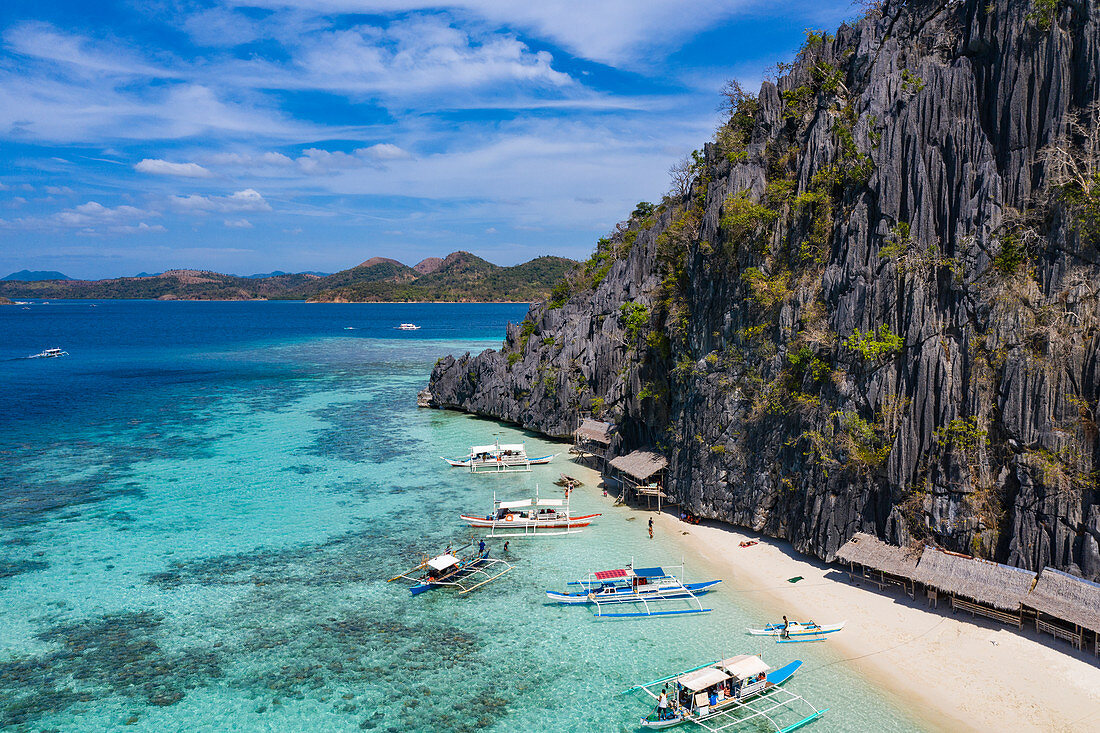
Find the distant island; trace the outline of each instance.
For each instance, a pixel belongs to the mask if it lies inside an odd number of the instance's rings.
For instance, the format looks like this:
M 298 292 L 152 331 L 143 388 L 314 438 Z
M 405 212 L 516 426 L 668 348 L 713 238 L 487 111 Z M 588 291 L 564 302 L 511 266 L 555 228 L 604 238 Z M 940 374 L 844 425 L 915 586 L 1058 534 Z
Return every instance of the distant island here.
M 428 258 L 411 267 L 390 258 L 374 257 L 352 268 L 329 275 L 308 272 L 291 274 L 279 272 L 255 276 L 238 276 L 200 270 L 171 270 L 154 275 L 96 280 L 73 280 L 59 273 L 48 273 L 59 277 L 47 279 L 16 276 L 42 274 L 22 271 L 0 281 L 0 296 L 20 298 L 85 299 L 234 300 L 306 300 L 314 302 L 532 302 L 547 299 L 551 289 L 578 263 L 565 258 L 545 256 L 511 267 L 498 266 L 468 252 L 457 251 L 444 258 Z
M 73 279 L 60 272 L 54 271 L 33 271 L 24 269 L 1 278 L 0 281 L 19 281 L 30 282 L 55 280 L 62 281 L 67 281 Z

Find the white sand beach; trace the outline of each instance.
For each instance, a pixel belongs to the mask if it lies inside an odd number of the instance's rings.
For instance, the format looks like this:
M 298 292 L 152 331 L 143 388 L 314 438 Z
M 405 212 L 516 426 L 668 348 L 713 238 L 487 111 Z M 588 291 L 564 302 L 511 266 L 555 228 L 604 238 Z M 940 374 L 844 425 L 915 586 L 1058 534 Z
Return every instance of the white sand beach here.
M 1067 731 L 1100 730 L 1100 661 L 1048 636 L 1039 636 L 1025 626 L 1024 632 L 960 612 L 954 616 L 941 600 L 939 609 L 929 608 L 922 595 L 911 601 L 900 589 L 882 591 L 870 584 L 852 585 L 843 571 L 795 552 L 789 544 L 718 524 L 689 525 L 666 513 L 655 518 L 656 531 L 678 534 L 685 547 L 711 567 L 737 593 L 751 593 L 754 604 L 793 619 L 811 618 L 821 622 L 848 620 L 848 626 L 829 640 L 853 668 L 902 699 L 912 712 L 934 730 Z M 740 541 L 757 540 L 758 544 L 742 549 Z M 802 575 L 803 580 L 791 584 L 785 579 Z
M 676 537 L 691 565 L 706 567 L 705 575 L 722 578 L 726 592 L 750 594 L 749 603 L 770 612 L 777 621 L 783 613 L 793 620 L 811 618 L 820 622 L 847 620 L 847 626 L 827 642 L 856 670 L 872 683 L 887 690 L 932 731 L 1100 731 L 1100 659 L 1026 627 L 1021 631 L 960 612 L 953 616 L 947 603 L 931 609 L 922 595 L 911 601 L 900 589 L 881 591 L 871 584 L 852 585 L 843 570 L 794 551 L 789 544 L 720 523 L 686 524 L 671 514 L 642 510 L 629 510 L 654 519 L 656 533 Z M 590 486 L 599 485 L 599 473 L 573 463 L 567 470 Z M 752 540 L 759 543 L 743 549 L 739 543 Z M 803 580 L 790 584 L 786 579 L 802 575 Z

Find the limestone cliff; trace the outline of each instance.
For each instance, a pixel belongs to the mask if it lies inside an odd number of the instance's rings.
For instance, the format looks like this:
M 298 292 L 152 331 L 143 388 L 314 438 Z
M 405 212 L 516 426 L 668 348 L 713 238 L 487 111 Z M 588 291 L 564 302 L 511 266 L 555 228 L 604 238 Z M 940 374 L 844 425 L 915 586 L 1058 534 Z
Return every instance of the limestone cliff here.
M 670 457 L 670 489 L 691 511 L 790 539 L 797 548 L 827 558 L 855 531 L 869 531 L 898 544 L 921 538 L 1032 569 L 1048 564 L 1093 578 L 1100 576 L 1100 497 L 1097 490 L 1098 292 L 1100 285 L 1100 135 L 1095 107 L 1100 93 L 1100 11 L 1089 1 L 972 0 L 946 3 L 891 2 L 833 35 L 813 34 L 786 74 L 751 96 L 730 88 L 730 119 L 696 157 L 680 188 L 656 206 L 641 205 L 574 275 L 509 331 L 503 349 L 439 362 L 429 384 L 432 404 L 502 418 L 551 435 L 567 436 L 584 410 L 600 413 L 620 424 L 615 451 L 655 445 Z

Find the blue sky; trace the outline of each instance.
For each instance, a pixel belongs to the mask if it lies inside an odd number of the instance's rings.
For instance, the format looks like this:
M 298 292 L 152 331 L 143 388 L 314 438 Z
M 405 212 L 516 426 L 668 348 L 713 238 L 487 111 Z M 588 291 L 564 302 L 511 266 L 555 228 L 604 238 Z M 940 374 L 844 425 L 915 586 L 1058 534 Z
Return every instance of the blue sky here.
M 641 200 L 658 200 L 669 188 L 668 167 L 711 137 L 719 121 L 719 89 L 731 77 L 755 87 L 777 61 L 789 61 L 808 28 L 833 28 L 855 11 L 847 2 L 700 0 L 543 0 L 536 2 L 460 0 L 444 5 L 412 0 L 96 0 L 5 0 L 0 6 L 0 275 L 19 269 L 54 269 L 76 277 L 98 278 L 183 267 L 238 273 L 343 269 L 377 254 L 410 263 L 463 248 L 499 264 L 515 264 L 546 253 L 580 258 Z

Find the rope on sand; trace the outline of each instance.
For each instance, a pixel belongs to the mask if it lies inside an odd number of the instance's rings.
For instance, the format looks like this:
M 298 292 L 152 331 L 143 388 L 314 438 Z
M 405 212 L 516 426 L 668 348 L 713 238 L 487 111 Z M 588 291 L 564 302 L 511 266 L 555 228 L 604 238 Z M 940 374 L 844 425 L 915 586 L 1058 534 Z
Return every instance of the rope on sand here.
M 919 639 L 933 631 L 947 619 L 947 617 L 943 617 L 922 633 L 907 640 L 886 648 L 856 656 L 847 658 L 838 659 L 828 663 L 820 665 L 804 672 L 803 675 L 818 671 L 835 665 L 840 663 L 854 661 L 897 649 Z

